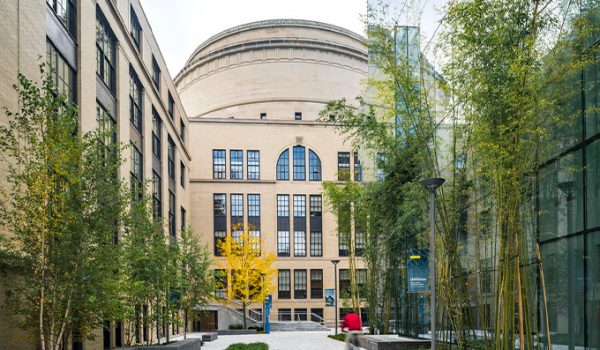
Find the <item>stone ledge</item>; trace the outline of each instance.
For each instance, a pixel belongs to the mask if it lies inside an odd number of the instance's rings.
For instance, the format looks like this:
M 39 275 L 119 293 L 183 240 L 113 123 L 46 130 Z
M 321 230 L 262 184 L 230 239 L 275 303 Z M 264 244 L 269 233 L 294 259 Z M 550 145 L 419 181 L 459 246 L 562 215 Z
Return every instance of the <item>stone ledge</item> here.
M 200 350 L 202 342 L 201 339 L 187 339 L 179 341 L 164 345 L 156 345 L 135 347 L 119 348 L 121 350 L 134 350 L 138 349 L 151 350 Z

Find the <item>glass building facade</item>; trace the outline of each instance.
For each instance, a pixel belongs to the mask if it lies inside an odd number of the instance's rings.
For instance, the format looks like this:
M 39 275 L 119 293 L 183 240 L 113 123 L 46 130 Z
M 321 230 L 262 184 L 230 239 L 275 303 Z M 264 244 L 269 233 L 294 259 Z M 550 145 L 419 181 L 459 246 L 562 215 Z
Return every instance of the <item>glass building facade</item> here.
M 600 112 L 600 55 L 596 48 L 600 43 L 600 36 L 596 35 L 588 39 L 584 51 L 594 59 L 582 70 L 565 80 L 573 93 L 562 106 L 561 122 L 552 131 L 555 141 L 546 161 L 542 164 L 538 173 L 537 220 L 537 234 L 542 256 L 543 280 L 546 291 L 544 296 L 543 288 L 539 288 L 539 320 L 540 342 L 547 343 L 546 332 L 550 334 L 551 348 L 572 349 L 600 349 Z M 600 23 L 598 16 L 589 16 L 594 24 Z

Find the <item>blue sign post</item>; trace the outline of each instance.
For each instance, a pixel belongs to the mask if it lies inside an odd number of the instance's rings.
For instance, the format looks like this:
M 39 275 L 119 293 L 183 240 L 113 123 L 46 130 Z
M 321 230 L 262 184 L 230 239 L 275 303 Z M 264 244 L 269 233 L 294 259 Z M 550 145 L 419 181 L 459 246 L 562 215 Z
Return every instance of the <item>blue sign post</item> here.
M 268 295 L 265 299 L 266 312 L 265 313 L 266 320 L 265 325 L 265 332 L 266 334 L 270 334 L 270 324 L 269 320 L 270 312 L 272 304 L 272 296 L 270 295 Z
M 429 278 L 428 257 L 429 253 L 428 249 L 409 249 L 408 252 L 407 266 L 408 284 L 408 292 L 411 293 L 425 292 L 429 291 Z

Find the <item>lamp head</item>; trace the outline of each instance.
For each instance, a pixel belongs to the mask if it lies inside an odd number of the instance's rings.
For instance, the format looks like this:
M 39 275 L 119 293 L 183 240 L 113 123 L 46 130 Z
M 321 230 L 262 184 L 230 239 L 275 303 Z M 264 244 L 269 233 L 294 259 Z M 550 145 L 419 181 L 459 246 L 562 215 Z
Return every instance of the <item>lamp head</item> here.
M 336 259 L 335 260 L 331 260 L 331 263 L 335 265 L 336 265 L 341 261 Z
M 445 182 L 445 178 L 430 178 L 419 181 L 421 182 L 419 183 L 424 187 L 430 191 L 434 191 L 439 187 Z

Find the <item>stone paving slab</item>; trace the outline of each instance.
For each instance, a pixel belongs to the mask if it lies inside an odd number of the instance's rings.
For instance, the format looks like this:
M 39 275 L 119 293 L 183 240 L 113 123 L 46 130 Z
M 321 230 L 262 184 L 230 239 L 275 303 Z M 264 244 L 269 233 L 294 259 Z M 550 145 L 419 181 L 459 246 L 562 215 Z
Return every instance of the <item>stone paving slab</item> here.
M 212 350 L 224 350 L 230 345 L 236 343 L 244 343 L 263 342 L 269 345 L 269 350 L 345 350 L 345 343 L 331 339 L 326 336 L 332 332 L 324 331 L 303 331 L 301 332 L 274 332 L 270 334 L 238 335 L 219 335 L 218 339 L 212 342 L 205 342 L 201 349 Z M 186 336 L 189 338 L 200 338 L 203 333 L 191 333 Z M 179 336 L 174 339 L 179 339 Z

